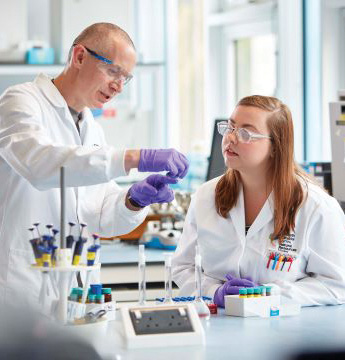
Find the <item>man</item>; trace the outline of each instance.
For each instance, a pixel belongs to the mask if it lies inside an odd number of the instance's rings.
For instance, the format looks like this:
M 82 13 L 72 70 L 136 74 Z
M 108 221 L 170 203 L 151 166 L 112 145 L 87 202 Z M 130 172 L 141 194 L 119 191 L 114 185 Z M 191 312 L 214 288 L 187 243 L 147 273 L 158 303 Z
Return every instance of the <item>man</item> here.
M 0 304 L 21 300 L 37 303 L 41 278 L 37 272 L 30 270 L 29 266 L 33 261 L 33 253 L 29 241 L 30 235 L 27 229 L 37 222 L 41 223 L 41 232 L 46 232 L 42 225 L 53 224 L 58 228 L 60 203 L 59 194 L 59 169 L 64 166 L 66 181 L 66 220 L 77 224 L 86 223 L 90 233 L 99 233 L 104 236 L 112 236 L 127 233 L 140 224 L 147 214 L 146 206 L 156 202 L 170 202 L 174 196 L 168 185 L 187 175 L 188 163 L 185 157 L 175 150 L 117 150 L 106 144 L 103 132 L 93 118 L 89 108 L 100 108 L 123 90 L 124 85 L 129 81 L 136 62 L 134 45 L 125 31 L 113 24 L 97 23 L 86 28 L 75 40 L 71 49 L 68 62 L 63 72 L 53 80 L 41 74 L 32 82 L 11 87 L 0 97 L 0 175 L 1 179 L 0 198 Z M 121 189 L 112 179 L 127 174 L 132 168 L 153 172 L 167 171 L 167 176 L 156 174 L 132 186 L 129 191 Z

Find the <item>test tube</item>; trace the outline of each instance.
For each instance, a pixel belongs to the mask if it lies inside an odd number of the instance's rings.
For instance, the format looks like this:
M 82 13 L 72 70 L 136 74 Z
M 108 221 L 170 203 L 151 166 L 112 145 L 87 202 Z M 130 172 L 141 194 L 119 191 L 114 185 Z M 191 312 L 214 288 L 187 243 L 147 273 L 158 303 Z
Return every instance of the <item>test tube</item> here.
M 200 318 L 203 318 L 207 320 L 210 318 L 210 311 L 208 307 L 204 301 L 202 297 L 201 282 L 202 277 L 201 256 L 199 252 L 198 246 L 196 246 L 195 265 L 195 281 L 196 295 L 195 299 L 193 303 L 195 306 L 198 314 Z
M 247 289 L 245 288 L 240 288 L 239 291 L 239 298 L 247 298 Z
M 146 261 L 144 249 L 144 245 L 139 245 L 139 260 L 138 264 L 139 276 L 139 285 L 138 283 L 139 291 L 139 305 L 145 305 L 146 301 L 146 286 L 145 273 Z
M 247 288 L 247 298 L 253 298 L 254 296 L 254 288 L 250 287 L 252 288 Z
M 168 253 L 165 253 L 165 296 L 164 303 L 173 303 L 172 294 L 172 254 Z

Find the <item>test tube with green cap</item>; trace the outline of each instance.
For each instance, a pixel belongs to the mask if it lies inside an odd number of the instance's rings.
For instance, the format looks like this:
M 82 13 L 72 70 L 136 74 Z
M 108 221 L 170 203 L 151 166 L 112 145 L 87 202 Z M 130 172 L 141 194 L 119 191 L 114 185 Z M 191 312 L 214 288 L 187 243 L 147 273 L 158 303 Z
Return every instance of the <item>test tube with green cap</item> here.
M 104 302 L 104 295 L 102 294 L 99 294 L 95 295 L 95 300 L 97 304 L 103 304 Z
M 261 297 L 261 288 L 259 287 L 254 287 L 254 297 Z
M 95 303 L 96 301 L 96 295 L 94 294 L 89 294 L 88 297 L 88 302 L 91 303 Z
M 253 298 L 254 296 L 254 288 L 252 287 L 248 288 L 247 289 L 247 298 Z
M 247 298 L 247 289 L 245 288 L 240 288 L 239 291 L 239 297 L 242 298 Z
M 271 296 L 272 292 L 272 286 L 265 286 L 266 294 L 266 296 Z

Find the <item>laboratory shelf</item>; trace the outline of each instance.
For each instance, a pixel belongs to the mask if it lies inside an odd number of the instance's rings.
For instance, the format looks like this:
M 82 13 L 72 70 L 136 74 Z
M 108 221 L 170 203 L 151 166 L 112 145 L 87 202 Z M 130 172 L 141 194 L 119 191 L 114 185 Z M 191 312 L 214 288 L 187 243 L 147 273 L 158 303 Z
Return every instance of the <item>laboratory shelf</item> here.
M 13 75 L 17 76 L 28 75 L 35 75 L 40 72 L 52 74 L 53 73 L 60 73 L 64 68 L 64 64 L 41 65 L 27 64 L 0 64 L 0 76 L 7 75 Z M 136 66 L 137 68 L 154 69 L 158 67 L 164 66 L 164 63 L 156 62 L 150 63 L 137 63 Z
M 9 75 L 15 76 L 30 75 L 35 75 L 41 72 L 46 73 L 52 74 L 53 73 L 58 73 L 62 71 L 64 67 L 64 65 L 39 65 L 17 64 L 0 64 L 0 76 Z

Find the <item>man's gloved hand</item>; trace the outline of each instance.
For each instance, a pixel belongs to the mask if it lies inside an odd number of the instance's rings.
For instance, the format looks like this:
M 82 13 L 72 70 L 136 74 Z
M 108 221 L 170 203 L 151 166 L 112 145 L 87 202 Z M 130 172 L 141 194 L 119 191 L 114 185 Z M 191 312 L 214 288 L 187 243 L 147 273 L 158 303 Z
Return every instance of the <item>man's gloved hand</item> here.
M 226 277 L 228 280 L 222 285 L 217 289 L 214 295 L 214 303 L 218 305 L 219 306 L 224 308 L 224 296 L 227 295 L 234 295 L 239 294 L 239 289 L 245 287 L 254 287 L 255 285 L 253 281 L 249 278 L 242 278 L 244 279 L 232 277 L 230 274 L 227 274 Z
M 158 203 L 171 202 L 174 198 L 173 190 L 169 188 L 168 184 L 176 184 L 179 180 L 162 175 L 158 174 L 154 174 L 149 176 L 145 179 L 133 185 L 129 190 L 129 195 L 132 200 L 139 205 L 143 207 L 147 206 L 153 203 Z
M 143 172 L 153 172 L 168 171 L 167 176 L 179 178 L 183 178 L 187 173 L 189 165 L 187 158 L 181 153 L 174 149 L 140 149 L 140 156 L 138 168 L 138 171 Z

